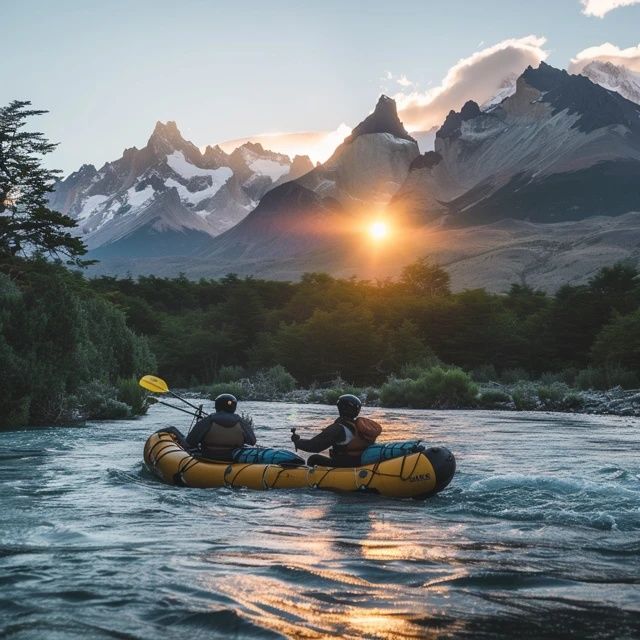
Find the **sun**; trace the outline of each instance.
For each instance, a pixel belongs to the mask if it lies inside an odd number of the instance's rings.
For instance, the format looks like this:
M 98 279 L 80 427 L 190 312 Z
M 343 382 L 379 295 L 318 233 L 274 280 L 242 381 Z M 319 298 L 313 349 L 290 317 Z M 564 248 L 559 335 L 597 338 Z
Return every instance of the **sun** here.
M 388 236 L 389 230 L 387 223 L 379 220 L 372 223 L 369 228 L 369 233 L 372 238 L 377 241 L 382 240 Z

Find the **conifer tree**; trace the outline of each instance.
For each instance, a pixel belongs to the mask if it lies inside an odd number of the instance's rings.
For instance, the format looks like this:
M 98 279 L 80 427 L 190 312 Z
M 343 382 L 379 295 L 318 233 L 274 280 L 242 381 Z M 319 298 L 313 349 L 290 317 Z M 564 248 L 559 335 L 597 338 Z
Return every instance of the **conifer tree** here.
M 81 258 L 86 252 L 86 248 L 80 238 L 74 236 L 71 231 L 77 224 L 68 216 L 53 210 L 48 205 L 48 194 L 54 190 L 56 179 L 60 172 L 42 167 L 42 157 L 53 151 L 57 145 L 49 142 L 42 133 L 24 131 L 28 118 L 46 113 L 46 111 L 31 109 L 29 101 L 15 100 L 0 109 L 0 254 L 16 256 L 32 256 L 38 254 L 53 258 L 65 256 L 70 264 L 83 265 Z

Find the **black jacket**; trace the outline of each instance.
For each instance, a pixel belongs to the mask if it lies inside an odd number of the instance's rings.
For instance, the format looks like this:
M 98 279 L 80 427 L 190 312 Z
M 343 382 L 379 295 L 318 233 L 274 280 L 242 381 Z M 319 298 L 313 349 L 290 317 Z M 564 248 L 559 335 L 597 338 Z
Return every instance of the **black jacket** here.
M 349 429 L 353 432 L 352 426 L 342 418 L 338 418 L 334 423 L 324 429 L 318 434 L 312 438 L 308 439 L 301 438 L 296 441 L 296 447 L 306 452 L 317 453 L 345 442 L 345 427 Z

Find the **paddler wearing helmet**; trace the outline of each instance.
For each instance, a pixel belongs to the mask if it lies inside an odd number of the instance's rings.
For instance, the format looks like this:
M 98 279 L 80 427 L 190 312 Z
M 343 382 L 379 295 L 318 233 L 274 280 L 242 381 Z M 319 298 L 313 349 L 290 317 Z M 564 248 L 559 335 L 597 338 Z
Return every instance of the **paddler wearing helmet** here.
M 188 448 L 204 457 L 217 460 L 232 460 L 231 452 L 235 449 L 248 445 L 252 446 L 256 444 L 256 439 L 251 423 L 236 414 L 237 400 L 232 394 L 221 394 L 215 398 L 215 412 L 198 421 L 187 437 L 186 442 Z
M 359 417 L 363 402 L 356 396 L 349 393 L 338 397 L 337 406 L 339 416 L 334 423 L 324 429 L 317 435 L 309 439 L 302 438 L 294 432 L 291 439 L 298 450 L 315 453 L 306 460 L 308 465 L 339 467 L 352 467 L 361 465 L 361 455 L 364 450 L 373 443 L 382 430 L 379 424 L 370 419 Z M 317 453 L 330 448 L 329 457 Z

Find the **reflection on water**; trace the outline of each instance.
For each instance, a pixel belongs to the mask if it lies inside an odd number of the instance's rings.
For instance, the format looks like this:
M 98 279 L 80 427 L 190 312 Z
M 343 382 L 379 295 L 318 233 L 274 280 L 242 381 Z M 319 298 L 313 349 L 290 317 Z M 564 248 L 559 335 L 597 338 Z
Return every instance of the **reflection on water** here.
M 171 410 L 158 406 L 144 419 L 127 423 L 106 423 L 81 429 L 45 429 L 0 434 L 1 525 L 0 530 L 0 638 L 138 638 L 177 637 L 414 638 L 569 637 L 636 638 L 640 630 L 640 421 L 620 418 L 471 412 L 373 412 L 387 426 L 389 438 L 421 437 L 435 445 L 444 444 L 455 452 L 459 471 L 449 490 L 425 502 L 401 501 L 357 494 L 341 495 L 317 491 L 184 490 L 159 483 L 140 464 L 145 437 L 160 426 L 176 422 Z M 290 426 L 325 424 L 330 407 L 247 403 L 263 443 L 287 447 Z

